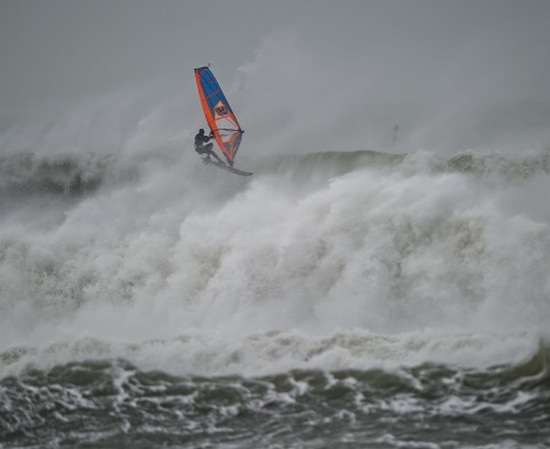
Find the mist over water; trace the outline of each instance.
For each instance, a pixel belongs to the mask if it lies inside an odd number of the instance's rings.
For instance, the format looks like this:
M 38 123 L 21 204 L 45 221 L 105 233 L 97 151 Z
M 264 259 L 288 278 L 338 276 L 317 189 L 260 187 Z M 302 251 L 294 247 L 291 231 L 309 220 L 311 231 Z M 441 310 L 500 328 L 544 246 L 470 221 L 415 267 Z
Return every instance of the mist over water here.
M 192 149 L 193 134 L 202 123 L 190 71 L 187 83 L 166 79 L 140 89 L 128 88 L 89 100 L 55 117 L 34 117 L 9 126 L 0 136 L 0 393 L 5 400 L 0 415 L 5 437 L 31 445 L 41 440 L 35 423 L 52 421 L 51 429 L 73 420 L 72 409 L 94 421 L 79 437 L 67 432 L 62 443 L 50 442 L 51 447 L 105 438 L 107 447 L 123 447 L 118 439 L 135 431 L 142 435 L 176 435 L 174 445 L 193 435 L 205 444 L 215 444 L 215 433 L 235 428 L 243 447 L 267 446 L 243 429 L 260 424 L 277 429 L 279 419 L 299 429 L 285 441 L 308 437 L 310 427 L 321 433 L 311 447 L 321 447 L 323 422 L 335 423 L 338 442 L 350 439 L 390 448 L 411 440 L 396 428 L 382 432 L 389 414 L 413 433 L 435 417 L 463 420 L 454 441 L 463 441 L 480 409 L 491 423 L 516 419 L 524 434 L 515 441 L 502 427 L 502 438 L 473 440 L 471 447 L 511 440 L 538 448 L 529 430 L 530 417 L 547 418 L 550 303 L 550 211 L 548 204 L 550 157 L 541 125 L 524 128 L 520 134 L 528 137 L 521 146 L 491 126 L 465 136 L 469 121 L 431 122 L 442 104 L 394 130 L 394 103 L 330 91 L 333 70 L 321 71 L 315 81 L 300 89 L 296 79 L 314 71 L 322 62 L 296 35 L 272 34 L 265 39 L 253 60 L 239 68 L 232 78 L 221 80 L 246 130 L 237 165 L 255 173 L 246 179 L 203 165 Z M 369 99 L 384 105 L 357 118 Z M 292 78 L 285 78 L 286 66 L 302 62 Z M 265 431 L 266 442 L 276 441 L 279 430 Z M 446 429 L 434 441 L 451 443 Z M 116 417 L 116 429 L 102 419 L 102 415 Z M 38 403 L 54 404 L 51 416 Z M 26 401 L 37 390 L 40 401 Z
M 304 365 L 330 369 L 373 365 L 388 357 L 383 349 L 357 353 L 330 340 L 355 333 L 367 341 L 371 334 L 393 336 L 398 347 L 418 338 L 422 351 L 399 350 L 391 360 L 396 363 L 442 357 L 454 361 L 447 348 L 425 351 L 432 336 L 455 334 L 466 341 L 456 355 L 470 361 L 468 337 L 476 353 L 479 335 L 516 332 L 523 344 L 545 329 L 548 316 L 549 211 L 545 204 L 550 162 L 546 149 L 497 152 L 461 151 L 450 153 L 414 149 L 411 142 L 395 134 L 375 151 L 364 151 L 354 136 L 338 125 L 356 105 L 350 98 L 334 97 L 331 112 L 312 101 L 303 112 L 299 95 L 314 99 L 313 90 L 289 97 L 277 80 L 277 53 L 287 62 L 301 59 L 302 46 L 280 53 L 296 35 L 267 37 L 254 61 L 242 67 L 227 88 L 246 121 L 253 123 L 251 104 L 263 102 L 265 78 L 290 101 L 259 110 L 259 120 L 272 126 L 248 130 L 238 164 L 256 172 L 250 181 L 203 167 L 191 148 L 193 132 L 200 122 L 191 82 L 180 88 L 174 98 L 158 103 L 168 86 L 152 85 L 138 93 L 132 89 L 99 97 L 56 118 L 38 119 L 10 127 L 2 136 L 2 318 L 3 346 L 68 344 L 47 356 L 28 354 L 32 362 L 50 364 L 71 360 L 77 342 L 79 357 L 128 356 L 128 350 L 145 366 L 154 367 L 168 356 L 141 345 L 156 338 L 182 353 L 168 355 L 170 371 L 215 373 L 276 371 Z M 296 353 L 256 347 L 256 338 L 297 347 Z M 504 350 L 491 343 L 478 361 L 499 362 Z M 326 345 L 315 362 L 297 349 L 312 344 Z M 230 365 L 225 359 L 227 351 L 239 354 Z M 309 58 L 302 68 L 319 62 Z M 324 87 L 322 73 L 316 87 Z M 517 356 L 515 344 L 509 357 Z
M 256 172 L 250 180 L 213 171 L 180 145 L 161 143 L 150 152 L 90 153 L 15 154 L 3 156 L 1 272 L 2 300 L 1 330 L 3 351 L 23 347 L 20 356 L 1 367 L 6 374 L 17 372 L 29 363 L 45 368 L 74 360 L 121 357 L 148 369 L 160 368 L 175 374 L 261 374 L 296 368 L 341 369 L 434 362 L 487 366 L 528 357 L 545 337 L 550 310 L 548 274 L 550 239 L 545 194 L 549 186 L 547 151 L 484 155 L 465 153 L 447 159 L 422 151 L 403 154 L 368 152 L 315 153 L 299 156 L 256 156 L 243 153 L 240 163 Z

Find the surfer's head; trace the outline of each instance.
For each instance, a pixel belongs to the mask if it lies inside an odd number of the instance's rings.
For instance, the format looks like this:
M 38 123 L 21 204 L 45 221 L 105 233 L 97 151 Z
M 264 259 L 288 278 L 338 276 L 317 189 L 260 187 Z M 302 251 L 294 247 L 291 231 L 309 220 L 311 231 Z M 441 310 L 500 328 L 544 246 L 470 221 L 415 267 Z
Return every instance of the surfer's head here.
M 199 130 L 199 134 L 202 134 L 200 135 L 204 134 L 205 130 L 204 132 L 204 129 L 200 128 Z

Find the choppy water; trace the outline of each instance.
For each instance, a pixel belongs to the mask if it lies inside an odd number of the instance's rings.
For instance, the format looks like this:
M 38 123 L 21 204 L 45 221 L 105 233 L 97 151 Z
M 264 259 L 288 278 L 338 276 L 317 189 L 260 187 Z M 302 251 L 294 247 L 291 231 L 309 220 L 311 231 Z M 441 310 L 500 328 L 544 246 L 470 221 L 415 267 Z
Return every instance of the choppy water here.
M 550 209 L 548 205 L 550 158 L 546 151 L 480 155 L 471 152 L 444 158 L 421 152 L 399 155 L 368 152 L 332 153 L 240 159 L 244 168 L 256 172 L 250 180 L 218 172 L 175 147 L 166 146 L 146 155 L 17 152 L 0 156 L 0 447 L 181 448 L 550 448 Z
M 550 404 L 549 348 L 542 347 L 531 359 L 514 366 L 498 365 L 485 370 L 462 369 L 440 364 L 425 363 L 409 368 L 354 370 L 293 370 L 273 375 L 256 377 L 228 376 L 174 376 L 161 371 L 143 371 L 123 360 L 75 362 L 43 370 L 30 369 L 22 375 L 5 377 L 0 384 L 1 398 L 0 419 L 3 429 L 2 440 L 5 447 L 246 447 L 451 447 L 545 447 L 549 443 L 548 424 Z

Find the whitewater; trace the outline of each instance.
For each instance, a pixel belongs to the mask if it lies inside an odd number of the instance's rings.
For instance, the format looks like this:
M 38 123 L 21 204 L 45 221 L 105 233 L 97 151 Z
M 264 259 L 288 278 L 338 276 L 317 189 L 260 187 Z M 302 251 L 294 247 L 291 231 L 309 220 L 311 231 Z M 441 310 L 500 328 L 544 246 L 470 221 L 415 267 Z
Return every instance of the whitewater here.
M 431 151 L 328 151 L 301 153 L 286 147 L 280 154 L 258 155 L 244 143 L 237 166 L 255 172 L 251 178 L 242 178 L 201 164 L 191 145 L 191 134 L 154 144 L 143 138 L 138 152 L 130 145 L 111 151 L 81 151 L 85 145 L 60 148 L 58 135 L 49 130 L 41 141 L 26 127 L 3 133 L 0 162 L 0 447 L 219 447 L 223 448 L 422 447 L 550 447 L 550 390 L 550 210 L 547 197 L 550 190 L 550 153 L 546 150 L 478 153 L 471 150 L 443 156 Z

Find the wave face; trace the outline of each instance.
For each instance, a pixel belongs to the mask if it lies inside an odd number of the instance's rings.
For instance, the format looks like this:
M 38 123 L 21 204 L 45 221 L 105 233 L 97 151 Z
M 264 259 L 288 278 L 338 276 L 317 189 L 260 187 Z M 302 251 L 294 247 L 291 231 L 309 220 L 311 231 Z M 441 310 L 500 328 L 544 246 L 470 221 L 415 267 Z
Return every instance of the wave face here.
M 238 165 L 255 172 L 251 178 L 242 178 L 202 164 L 195 155 L 168 144 L 147 155 L 30 153 L 22 152 L 0 157 L 0 447 L 71 447 L 82 445 L 105 447 L 455 447 L 546 447 L 550 439 L 545 423 L 550 417 L 549 327 L 550 319 L 550 210 L 548 203 L 550 157 L 548 151 L 482 155 L 468 152 L 444 159 L 424 152 L 397 155 L 366 151 L 241 158 Z

